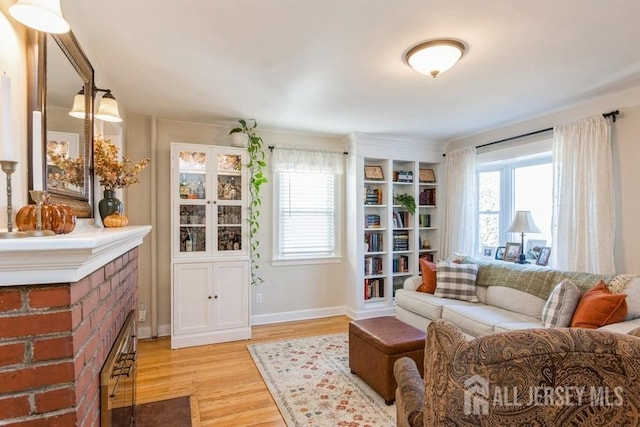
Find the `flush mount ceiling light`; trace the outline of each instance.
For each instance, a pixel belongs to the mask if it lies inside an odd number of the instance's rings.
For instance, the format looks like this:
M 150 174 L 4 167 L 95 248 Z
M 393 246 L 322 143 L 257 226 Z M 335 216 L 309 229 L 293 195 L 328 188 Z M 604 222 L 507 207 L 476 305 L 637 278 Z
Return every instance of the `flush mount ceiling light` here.
M 433 40 L 422 43 L 412 48 L 406 53 L 405 58 L 406 63 L 420 73 L 431 76 L 435 78 L 441 73 L 446 71 L 452 67 L 465 53 L 465 45 L 459 41 L 448 39 L 442 39 L 440 40 Z
M 9 11 L 12 17 L 23 24 L 39 31 L 56 34 L 67 33 L 70 29 L 70 24 L 63 18 L 59 0 L 18 0 L 16 4 L 10 6 Z

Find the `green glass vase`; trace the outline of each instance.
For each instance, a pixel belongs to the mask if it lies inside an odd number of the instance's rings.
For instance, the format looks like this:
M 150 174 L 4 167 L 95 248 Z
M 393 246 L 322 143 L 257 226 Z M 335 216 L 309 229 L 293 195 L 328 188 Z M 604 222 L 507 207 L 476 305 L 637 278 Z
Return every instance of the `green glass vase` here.
M 121 201 L 115 197 L 115 190 L 104 190 L 103 195 L 103 199 L 100 200 L 98 206 L 100 216 L 103 222 L 106 217 L 116 212 L 123 214 L 123 206 Z

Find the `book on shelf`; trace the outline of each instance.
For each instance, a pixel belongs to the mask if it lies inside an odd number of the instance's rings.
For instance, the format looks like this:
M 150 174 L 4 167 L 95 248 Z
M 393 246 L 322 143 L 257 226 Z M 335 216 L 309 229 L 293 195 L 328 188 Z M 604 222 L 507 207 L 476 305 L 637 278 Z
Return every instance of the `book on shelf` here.
M 419 214 L 419 227 L 423 228 L 427 228 L 431 227 L 431 215 L 429 214 Z
M 436 204 L 436 188 L 425 188 L 419 195 L 419 205 L 435 206 Z
M 382 205 L 382 189 L 378 188 L 365 187 L 365 205 Z
M 394 224 L 395 228 L 409 228 L 411 222 L 410 221 L 410 213 L 405 211 L 394 211 Z
M 402 251 L 409 250 L 409 231 L 398 230 L 393 232 L 393 251 Z
M 394 182 L 412 183 L 413 181 L 413 172 L 411 171 L 405 171 L 399 170 L 401 171 L 394 171 L 393 174 L 393 178 Z
M 396 273 L 402 273 L 409 272 L 409 260 L 408 256 L 399 256 L 401 257 L 394 258 L 393 261 L 393 272 Z
M 367 216 L 366 214 L 366 219 L 365 224 L 367 228 L 378 228 L 381 226 L 380 215 L 374 214 L 368 214 Z
M 430 262 L 434 262 L 434 254 L 432 253 L 422 253 L 419 258 L 422 259 L 424 259 Z
M 365 244 L 366 252 L 383 252 L 383 233 L 365 233 Z
M 384 297 L 384 278 L 376 278 L 372 279 L 364 279 L 364 299 L 367 300 L 373 298 L 380 298 Z
M 383 273 L 383 259 L 379 257 L 365 256 L 364 261 L 364 275 L 366 276 L 379 275 Z
M 402 289 L 404 284 L 404 279 L 400 280 L 394 280 L 392 288 L 392 293 L 394 298 L 395 298 L 396 292 L 398 289 Z

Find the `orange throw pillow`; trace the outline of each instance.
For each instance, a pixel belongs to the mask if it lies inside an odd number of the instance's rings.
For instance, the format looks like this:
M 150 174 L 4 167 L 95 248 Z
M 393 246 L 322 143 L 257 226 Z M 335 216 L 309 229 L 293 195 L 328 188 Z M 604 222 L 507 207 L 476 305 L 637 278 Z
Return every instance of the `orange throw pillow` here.
M 624 321 L 627 314 L 626 294 L 612 294 L 607 288 L 604 282 L 600 281 L 599 283 L 584 294 L 580 300 L 572 318 L 570 327 L 578 327 L 582 328 L 595 329 L 608 324 Z
M 422 277 L 423 282 L 416 290 L 419 292 L 429 293 L 433 294 L 436 288 L 436 264 L 428 261 L 422 258 L 419 261 Z

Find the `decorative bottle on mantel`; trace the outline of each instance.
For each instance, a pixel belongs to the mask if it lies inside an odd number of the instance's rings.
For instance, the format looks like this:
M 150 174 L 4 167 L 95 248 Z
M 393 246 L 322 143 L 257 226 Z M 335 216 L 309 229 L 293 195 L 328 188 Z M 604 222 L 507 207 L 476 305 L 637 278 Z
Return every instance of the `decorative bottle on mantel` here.
M 121 201 L 115 197 L 115 190 L 104 190 L 103 195 L 104 199 L 100 200 L 98 205 L 100 216 L 103 222 L 106 217 L 116 212 L 122 214 L 123 210 L 123 206 Z

